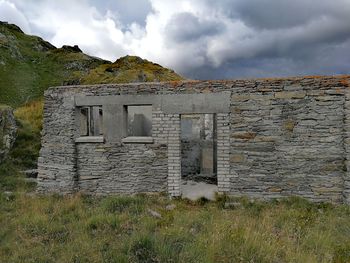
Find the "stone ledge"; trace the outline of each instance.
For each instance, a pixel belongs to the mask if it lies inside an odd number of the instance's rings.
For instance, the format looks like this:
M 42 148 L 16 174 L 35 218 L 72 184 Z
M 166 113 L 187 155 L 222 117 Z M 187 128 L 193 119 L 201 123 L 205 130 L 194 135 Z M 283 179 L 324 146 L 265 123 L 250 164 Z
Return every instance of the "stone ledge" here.
M 103 136 L 83 136 L 85 137 L 80 137 L 75 140 L 76 143 L 103 143 L 104 141 L 104 140 Z
M 152 137 L 144 136 L 134 136 L 130 137 L 127 137 L 122 139 L 122 143 L 135 143 L 150 144 L 154 142 L 154 139 Z

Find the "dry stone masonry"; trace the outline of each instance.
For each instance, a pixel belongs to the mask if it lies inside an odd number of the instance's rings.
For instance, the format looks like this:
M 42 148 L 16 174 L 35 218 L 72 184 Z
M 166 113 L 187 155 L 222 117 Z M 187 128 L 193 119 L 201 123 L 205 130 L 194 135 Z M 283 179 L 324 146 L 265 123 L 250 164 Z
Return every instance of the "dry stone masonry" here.
M 350 97 L 349 92 L 350 76 L 325 77 L 308 77 L 219 81 L 196 81 L 78 86 L 54 87 L 45 92 L 44 122 L 42 145 L 38 166 L 38 192 L 69 194 L 77 191 L 94 195 L 117 194 L 130 194 L 144 192 L 166 192 L 171 196 L 181 196 L 181 114 L 214 114 L 216 121 L 217 143 L 216 150 L 218 191 L 229 195 L 268 199 L 297 195 L 317 202 L 350 203 Z M 152 136 L 128 136 L 128 106 L 152 106 Z M 81 125 L 101 125 L 102 132 L 96 136 L 82 136 L 81 131 L 86 129 Z

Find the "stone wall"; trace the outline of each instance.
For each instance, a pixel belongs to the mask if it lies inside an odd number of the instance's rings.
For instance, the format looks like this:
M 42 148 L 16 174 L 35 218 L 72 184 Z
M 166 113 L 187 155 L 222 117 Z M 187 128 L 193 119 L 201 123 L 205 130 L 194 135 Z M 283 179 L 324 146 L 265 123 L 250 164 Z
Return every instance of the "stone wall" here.
M 347 174 L 345 166 L 344 138 L 345 102 L 346 98 L 344 94 L 347 90 L 338 87 L 336 83 L 326 82 L 316 79 L 306 79 L 287 85 L 282 81 L 276 86 L 263 86 L 257 90 L 241 89 L 232 96 L 231 129 L 231 174 L 238 175 L 231 180 L 231 194 L 238 195 L 244 194 L 255 197 L 277 197 L 293 195 L 299 195 L 317 201 L 330 201 L 339 202 L 343 199 L 344 183 L 344 178 Z
M 145 192 L 167 192 L 167 156 L 166 137 L 160 132 L 167 129 L 166 124 L 167 118 L 163 116 L 155 109 L 153 113 L 153 132 L 154 144 L 148 144 L 106 143 L 77 143 L 77 171 L 80 191 L 91 194 L 101 194 L 122 193 L 129 194 Z
M 201 173 L 200 168 L 200 160 L 201 154 L 200 141 L 198 138 L 197 140 L 191 139 L 181 139 L 181 173 L 184 179 L 185 178 L 190 178 L 194 175 L 199 174 Z
M 349 119 L 350 113 L 349 88 L 350 76 L 338 76 L 336 77 L 302 77 L 298 78 L 216 81 L 196 81 L 110 85 L 58 87 L 50 88 L 45 94 L 44 125 L 41 154 L 39 160 L 39 192 L 53 192 L 68 193 L 79 191 L 97 194 L 148 192 L 166 191 L 173 196 L 181 195 L 180 113 L 217 113 L 217 160 L 218 188 L 220 192 L 236 196 L 247 196 L 267 199 L 293 195 L 302 196 L 313 201 L 350 202 L 349 155 Z M 129 95 L 155 96 L 157 103 L 153 103 L 152 128 L 153 144 L 127 144 L 119 140 L 113 141 L 106 134 L 104 143 L 77 143 L 76 96 L 85 96 L 91 98 L 99 98 L 105 109 L 113 109 L 115 98 Z M 220 103 L 220 97 L 208 99 L 207 94 L 224 94 L 230 99 L 228 113 Z M 118 131 L 118 124 L 114 123 L 106 125 Z M 194 102 L 199 94 L 203 95 L 199 101 Z M 168 95 L 177 95 L 169 100 Z M 187 94 L 179 100 L 177 96 Z

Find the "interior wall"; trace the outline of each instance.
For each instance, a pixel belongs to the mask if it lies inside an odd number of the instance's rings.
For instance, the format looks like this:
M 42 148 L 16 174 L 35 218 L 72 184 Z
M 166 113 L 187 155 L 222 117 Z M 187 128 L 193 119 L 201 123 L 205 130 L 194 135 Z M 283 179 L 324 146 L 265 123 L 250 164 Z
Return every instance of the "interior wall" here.
M 202 181 L 212 183 L 216 183 L 216 176 L 214 166 L 215 163 L 214 158 L 214 114 L 189 114 L 187 115 L 181 115 L 181 173 L 184 180 Z

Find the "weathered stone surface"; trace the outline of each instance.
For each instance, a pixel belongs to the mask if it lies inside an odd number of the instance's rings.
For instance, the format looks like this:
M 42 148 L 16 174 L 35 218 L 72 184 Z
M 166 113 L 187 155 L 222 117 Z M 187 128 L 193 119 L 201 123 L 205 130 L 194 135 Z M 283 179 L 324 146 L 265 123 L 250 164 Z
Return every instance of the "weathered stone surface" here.
M 306 96 L 306 92 L 304 91 L 283 91 L 279 92 L 276 92 L 275 94 L 275 98 L 278 99 L 301 99 L 305 97 Z
M 187 94 L 191 94 L 191 103 L 185 107 L 185 112 L 199 110 L 204 113 L 207 95 L 196 98 L 195 94 L 226 93 L 230 101 L 230 105 L 226 102 L 218 106 L 219 101 L 212 102 L 208 108 L 216 112 L 217 130 L 217 167 L 219 192 L 235 196 L 247 196 L 266 199 L 297 195 L 318 202 L 325 201 L 339 203 L 343 202 L 350 203 L 350 96 L 349 84 L 350 76 L 338 77 L 308 77 L 277 79 L 217 81 L 196 81 L 110 85 L 58 87 L 51 88 L 45 94 L 44 126 L 41 153 L 39 161 L 38 192 L 58 192 L 63 194 L 80 191 L 92 194 L 101 194 L 149 192 L 167 192 L 172 196 L 181 196 L 181 165 L 180 114 L 184 111 L 170 105 L 167 112 L 163 111 L 164 103 L 172 103 L 169 99 L 162 101 L 162 95 L 182 95 L 177 100 L 184 106 Z M 133 98 L 137 97 L 136 103 L 142 103 L 144 95 L 151 95 L 147 104 L 153 104 L 152 123 L 152 133 L 153 143 L 127 144 L 122 142 L 122 134 L 119 130 L 123 123 L 120 115 L 123 105 L 121 94 L 131 104 Z M 96 143 L 76 143 L 75 139 L 79 136 L 77 129 L 75 98 L 81 96 L 90 103 L 97 102 L 109 111 L 105 120 L 114 122 L 105 124 L 109 129 L 104 142 Z M 112 105 L 116 101 L 122 105 Z
M 16 139 L 17 126 L 13 112 L 13 109 L 7 106 L 1 106 L 0 104 L 0 163 L 6 158 Z

